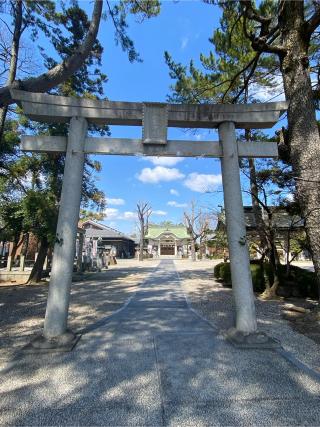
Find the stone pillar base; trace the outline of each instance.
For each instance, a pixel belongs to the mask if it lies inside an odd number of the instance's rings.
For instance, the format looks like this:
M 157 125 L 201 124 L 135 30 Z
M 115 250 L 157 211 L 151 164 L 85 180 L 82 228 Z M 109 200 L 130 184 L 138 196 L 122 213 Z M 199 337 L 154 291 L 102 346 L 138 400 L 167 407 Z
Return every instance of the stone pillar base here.
M 80 339 L 82 334 L 75 334 L 70 331 L 68 331 L 63 334 L 59 336 L 51 338 L 47 338 L 42 335 L 36 337 L 27 345 L 21 350 L 25 353 L 40 353 L 63 352 L 67 352 L 72 351 L 75 346 Z
M 231 328 L 224 333 L 225 338 L 234 346 L 237 348 L 246 349 L 273 349 L 281 347 L 280 343 L 276 340 L 269 336 L 263 332 L 243 333 L 245 332 L 240 331 L 235 328 Z

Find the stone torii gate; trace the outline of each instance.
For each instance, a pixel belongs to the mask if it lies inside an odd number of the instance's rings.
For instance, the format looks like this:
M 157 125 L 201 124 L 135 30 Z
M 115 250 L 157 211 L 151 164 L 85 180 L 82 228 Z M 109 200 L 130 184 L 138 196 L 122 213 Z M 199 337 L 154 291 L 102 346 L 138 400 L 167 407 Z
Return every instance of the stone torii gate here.
M 244 337 L 257 337 L 257 327 L 248 249 L 246 241 L 246 231 L 240 183 L 239 158 L 260 158 L 277 157 L 278 153 L 277 144 L 268 142 L 237 142 L 234 129 L 271 128 L 287 108 L 286 102 L 265 103 L 242 105 L 193 105 L 156 103 L 116 102 L 72 98 L 12 90 L 12 97 L 23 109 L 25 115 L 32 120 L 50 123 L 69 122 L 69 137 L 57 136 L 22 136 L 22 150 L 34 152 L 65 152 L 66 156 L 60 206 L 43 334 L 32 346 L 40 348 L 72 347 L 76 341 L 76 336 L 67 330 L 67 322 L 77 227 L 80 207 L 83 171 L 85 154 L 90 153 L 113 155 L 171 156 L 188 157 L 217 157 L 221 159 L 224 199 L 233 291 L 236 310 L 236 318 L 235 333 Z M 143 126 L 142 139 L 134 139 L 87 137 L 88 122 L 98 125 L 116 125 Z M 194 128 L 219 128 L 219 142 L 209 141 L 167 140 L 167 127 Z

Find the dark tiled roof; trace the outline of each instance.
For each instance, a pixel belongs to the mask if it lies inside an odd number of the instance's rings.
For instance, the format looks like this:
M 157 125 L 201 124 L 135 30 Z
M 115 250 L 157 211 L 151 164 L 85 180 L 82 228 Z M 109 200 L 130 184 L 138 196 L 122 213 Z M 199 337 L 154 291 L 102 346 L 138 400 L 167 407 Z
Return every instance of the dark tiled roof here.
M 277 207 L 271 207 L 272 211 L 272 224 L 275 229 L 283 230 L 304 228 L 304 220 L 300 217 L 296 215 L 291 215 L 284 210 Z M 253 210 L 252 206 L 244 206 L 244 212 L 246 227 L 249 230 L 255 230 L 257 227 Z M 221 228 L 221 227 L 225 222 L 225 215 L 220 216 L 216 230 Z M 264 221 L 267 219 L 267 212 L 262 212 Z
M 277 229 L 287 229 L 293 228 L 295 229 L 304 227 L 304 223 L 303 219 L 296 215 L 291 215 L 287 212 L 276 207 L 272 208 L 271 206 L 272 214 L 272 226 Z M 244 212 L 247 229 L 256 229 L 256 223 L 254 214 L 252 206 L 244 206 Z M 267 213 L 263 211 L 263 219 L 267 221 Z
M 103 224 L 96 223 L 92 221 L 89 222 L 92 223 L 92 224 L 94 228 L 86 228 L 85 231 L 85 236 L 88 237 L 92 237 L 110 239 L 121 239 L 133 241 L 133 239 L 120 232 L 119 231 L 107 226 Z M 88 222 L 87 220 L 86 225 Z

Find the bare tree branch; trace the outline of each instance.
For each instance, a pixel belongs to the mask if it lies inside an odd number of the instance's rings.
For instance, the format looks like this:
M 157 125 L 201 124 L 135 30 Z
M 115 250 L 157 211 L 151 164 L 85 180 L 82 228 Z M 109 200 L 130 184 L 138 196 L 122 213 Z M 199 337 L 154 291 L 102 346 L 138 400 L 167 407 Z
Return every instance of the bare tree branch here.
M 37 77 L 14 82 L 0 89 L 0 105 L 4 106 L 14 102 L 10 93 L 10 89 L 18 88 L 26 91 L 45 92 L 58 85 L 69 77 L 81 67 L 91 51 L 95 42 L 99 27 L 101 17 L 103 1 L 101 0 L 95 0 L 93 13 L 87 36 L 81 45 L 70 57 L 58 64 L 50 70 L 43 74 Z
M 227 94 L 231 89 L 235 82 L 238 77 L 251 66 L 255 67 L 254 68 L 253 70 L 254 72 L 255 68 L 260 56 L 260 53 L 257 53 L 252 60 L 248 62 L 246 66 L 242 68 L 239 72 L 236 73 L 231 80 L 229 87 L 227 89 L 224 93 L 223 97 L 222 98 L 222 103 L 223 103 Z M 245 88 L 244 86 L 243 91 Z
M 16 78 L 18 59 L 19 48 L 20 44 L 22 21 L 22 0 L 17 0 L 13 6 L 14 24 L 14 28 L 11 48 L 9 72 L 7 80 L 7 85 L 11 85 Z M 5 122 L 8 109 L 8 107 L 6 104 L 0 111 L 0 140 L 2 140 L 4 129 Z
M 246 37 L 251 40 L 252 46 L 254 50 L 261 53 L 263 52 L 276 54 L 280 56 L 284 56 L 287 52 L 286 48 L 282 46 L 272 44 L 278 36 L 278 30 L 280 26 L 276 25 L 271 28 L 269 28 L 272 21 L 272 17 L 265 17 L 259 14 L 256 9 L 255 9 L 251 0 L 240 0 L 240 4 L 243 11 L 245 17 L 243 26 Z M 259 36 L 253 33 L 249 33 L 247 27 L 247 19 L 249 19 L 259 23 L 260 25 L 260 32 Z
M 143 261 L 144 256 L 143 255 L 144 243 L 146 232 L 147 234 L 149 218 L 152 212 L 151 206 L 146 202 L 141 202 L 141 201 L 137 203 L 137 212 L 139 223 L 140 236 L 140 240 L 139 261 Z
M 244 91 L 245 91 L 249 84 L 250 80 L 254 73 L 258 64 L 258 62 L 260 57 L 260 53 L 257 53 L 257 54 L 254 59 L 251 70 L 250 71 L 244 80 L 243 86 L 235 97 L 233 98 L 232 103 L 236 103 L 239 98 Z
M 265 25 L 269 25 L 272 21 L 272 17 L 267 17 L 260 15 L 253 5 L 252 1 L 250 0 L 240 0 L 240 3 L 243 9 L 246 16 L 250 19 L 260 23 L 261 24 Z
M 305 32 L 308 34 L 309 38 L 320 24 L 320 6 L 319 3 L 314 13 L 308 21 L 304 24 Z

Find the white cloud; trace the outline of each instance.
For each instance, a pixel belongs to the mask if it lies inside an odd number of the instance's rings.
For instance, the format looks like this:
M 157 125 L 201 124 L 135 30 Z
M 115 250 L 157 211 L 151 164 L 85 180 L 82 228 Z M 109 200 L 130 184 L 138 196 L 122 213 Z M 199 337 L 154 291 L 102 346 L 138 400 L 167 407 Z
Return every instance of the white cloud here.
M 107 204 L 110 205 L 124 205 L 125 203 L 124 199 L 118 198 L 107 198 Z
M 204 174 L 200 174 L 195 172 L 188 175 L 187 179 L 183 183 L 186 187 L 193 191 L 201 193 L 210 192 L 215 190 L 222 182 L 222 177 L 220 174 L 216 175 Z
M 106 207 L 105 212 L 107 219 L 118 219 L 119 214 L 119 210 L 115 208 L 107 208 Z
M 136 220 L 137 218 L 137 213 L 135 212 L 129 211 L 125 211 L 127 212 L 124 212 L 120 219 Z
M 166 211 L 158 210 L 154 210 L 153 212 L 152 210 L 152 215 L 165 216 L 167 215 L 167 212 Z
M 179 196 L 179 192 L 178 191 L 174 189 L 170 189 L 170 194 L 177 196 Z
M 273 81 L 274 87 L 265 87 L 258 85 L 252 85 L 252 87 L 250 91 L 250 95 L 253 96 L 261 102 L 277 101 L 281 101 L 285 100 L 285 99 L 282 76 L 274 76 Z
M 143 160 L 149 161 L 155 165 L 156 166 L 173 166 L 180 162 L 181 162 L 185 159 L 182 157 L 143 157 Z
M 177 169 L 175 168 L 168 168 L 161 166 L 157 166 L 153 169 L 149 168 L 145 168 L 137 175 L 137 179 L 144 183 L 157 183 L 163 181 L 171 181 L 183 178 L 186 176 Z
M 119 209 L 115 208 L 107 208 L 105 209 L 106 219 L 109 220 L 135 220 L 137 219 L 137 215 L 136 212 L 128 211 L 123 212 L 119 212 Z
M 186 208 L 188 206 L 187 203 L 178 203 L 175 201 L 169 201 L 167 204 L 170 206 L 178 208 Z
M 189 37 L 186 36 L 181 39 L 181 43 L 180 47 L 183 51 L 186 48 L 189 42 Z

